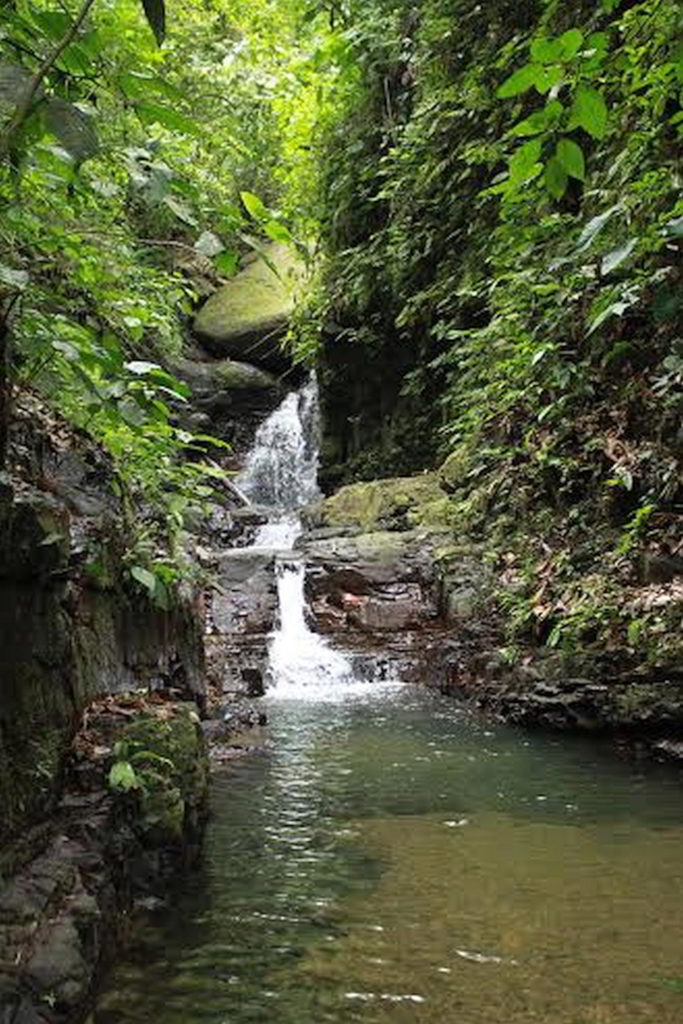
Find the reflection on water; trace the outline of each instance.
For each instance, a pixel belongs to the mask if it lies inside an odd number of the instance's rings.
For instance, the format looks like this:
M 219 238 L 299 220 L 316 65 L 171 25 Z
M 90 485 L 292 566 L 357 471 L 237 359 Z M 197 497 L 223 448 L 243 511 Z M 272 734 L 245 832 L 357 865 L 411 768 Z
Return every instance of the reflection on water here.
M 94 1014 L 95 1024 L 167 1024 L 268 1022 L 282 1024 L 415 1022 L 419 1024 L 671 1024 L 683 1020 L 681 855 L 680 788 L 671 774 L 642 770 L 585 741 L 530 735 L 475 719 L 450 701 L 413 689 L 368 687 L 341 702 L 269 700 L 272 747 L 239 762 L 215 781 L 204 869 L 181 900 L 141 934 L 129 961 L 116 968 Z

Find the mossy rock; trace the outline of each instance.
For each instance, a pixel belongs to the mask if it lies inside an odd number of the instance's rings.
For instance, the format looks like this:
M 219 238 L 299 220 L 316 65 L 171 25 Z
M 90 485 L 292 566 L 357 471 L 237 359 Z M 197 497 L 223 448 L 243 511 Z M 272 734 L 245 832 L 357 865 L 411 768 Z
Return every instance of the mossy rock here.
M 195 317 L 194 329 L 208 351 L 217 356 L 228 356 L 247 361 L 277 372 L 287 368 L 291 363 L 283 353 L 279 341 L 285 332 L 294 307 L 294 285 L 303 273 L 303 266 L 290 247 L 283 244 L 264 245 L 264 251 L 278 273 L 273 271 L 263 259 L 256 259 L 210 297 Z
M 168 714 L 145 714 L 129 723 L 121 734 L 121 741 L 127 748 L 126 755 L 130 760 L 142 786 L 141 813 L 141 827 L 153 845 L 182 843 L 189 817 L 196 819 L 206 799 L 208 784 L 208 770 L 203 737 L 196 712 L 189 706 L 175 709 Z
M 424 527 L 443 528 L 447 521 L 448 500 L 440 489 L 436 473 L 424 473 L 417 476 L 385 479 L 347 485 L 316 507 L 312 514 L 320 526 L 329 527 L 358 526 L 367 532 L 379 527 L 394 530 L 409 530 L 419 525 Z
M 196 397 L 212 397 L 224 391 L 265 391 L 279 387 L 274 375 L 251 364 L 229 359 L 205 362 L 178 357 L 172 364 L 172 370 L 175 375 L 190 385 Z

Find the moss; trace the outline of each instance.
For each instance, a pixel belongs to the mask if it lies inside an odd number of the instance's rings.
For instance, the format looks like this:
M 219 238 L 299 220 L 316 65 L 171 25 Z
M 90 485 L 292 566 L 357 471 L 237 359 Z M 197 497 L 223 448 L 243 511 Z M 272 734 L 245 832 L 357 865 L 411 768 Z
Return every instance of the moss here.
M 262 259 L 256 259 L 244 270 L 210 297 L 195 318 L 194 328 L 198 334 L 213 341 L 226 343 L 225 354 L 233 354 L 257 361 L 259 336 L 286 324 L 294 308 L 291 283 L 301 272 L 301 266 L 290 248 L 285 245 L 272 245 L 264 248 L 277 270 L 278 277 Z
M 347 485 L 322 502 L 319 511 L 322 524 L 331 527 L 352 525 L 367 531 L 384 524 L 396 529 L 407 529 L 420 525 L 430 527 L 443 526 L 447 520 L 448 500 L 440 489 L 436 473 L 426 473 L 413 477 L 393 478 Z
M 155 844 L 182 842 L 189 816 L 195 819 L 206 797 L 208 782 L 208 773 L 202 734 L 196 712 L 189 706 L 166 715 L 145 714 L 128 724 L 121 734 L 121 743 L 142 784 L 142 828 L 148 835 L 149 841 Z

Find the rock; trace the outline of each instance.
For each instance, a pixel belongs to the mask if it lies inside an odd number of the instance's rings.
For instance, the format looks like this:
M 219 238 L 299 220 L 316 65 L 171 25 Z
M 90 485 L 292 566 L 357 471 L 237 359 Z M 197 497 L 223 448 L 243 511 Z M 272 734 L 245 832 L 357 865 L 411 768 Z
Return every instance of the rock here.
M 399 533 L 385 532 L 319 538 L 317 530 L 312 541 L 306 535 L 302 544 L 306 554 L 307 568 L 306 589 L 317 628 L 339 630 L 356 628 L 367 632 L 398 631 L 416 628 L 434 621 L 439 611 L 439 591 L 425 536 L 416 532 Z
M 436 474 L 424 473 L 411 477 L 390 478 L 352 484 L 340 488 L 336 493 L 306 510 L 304 516 L 305 524 L 315 529 L 340 528 L 337 533 L 346 533 L 356 527 L 367 533 L 382 530 L 398 531 L 409 530 L 418 525 L 443 528 L 445 524 L 443 518 L 447 500 L 440 488 Z
M 233 549 L 223 553 L 218 562 L 217 573 L 220 589 L 213 593 L 211 601 L 211 621 L 213 629 L 223 634 L 236 634 L 248 632 L 267 633 L 273 628 L 277 603 L 273 567 L 274 556 L 270 553 L 245 549 Z
M 184 357 L 176 357 L 172 365 L 173 373 L 192 387 L 194 396 L 201 403 L 209 406 L 224 392 L 262 391 L 270 389 L 278 390 L 278 382 L 273 375 L 249 363 L 226 359 L 211 361 L 192 360 Z
M 264 250 L 277 269 L 278 277 L 261 258 L 256 259 L 210 297 L 195 317 L 194 329 L 208 351 L 217 356 L 229 356 L 248 361 L 279 373 L 291 367 L 291 360 L 284 355 L 279 342 L 285 332 L 294 307 L 292 284 L 302 272 L 302 266 L 288 246 L 281 244 L 264 245 Z
M 52 994 L 62 1009 L 74 1008 L 84 1001 L 91 981 L 92 971 L 84 958 L 79 933 L 73 920 L 68 916 L 57 920 L 55 925 L 38 942 L 27 966 L 26 973 L 29 982 L 40 991 Z

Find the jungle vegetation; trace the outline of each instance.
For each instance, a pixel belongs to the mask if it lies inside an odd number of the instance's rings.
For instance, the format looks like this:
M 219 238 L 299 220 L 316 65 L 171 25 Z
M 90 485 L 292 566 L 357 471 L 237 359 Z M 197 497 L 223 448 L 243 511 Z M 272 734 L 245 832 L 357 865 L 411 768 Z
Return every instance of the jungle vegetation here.
M 178 456 L 199 442 L 176 426 L 171 409 L 187 395 L 166 369 L 169 354 L 179 351 L 204 280 L 214 285 L 236 271 L 245 252 L 264 238 L 304 240 L 316 253 L 312 290 L 289 341 L 297 359 L 319 363 L 328 425 L 326 477 L 329 484 L 443 467 L 444 513 L 456 537 L 484 537 L 492 560 L 503 558 L 520 585 L 506 590 L 511 622 L 555 643 L 591 630 L 615 580 L 627 584 L 644 552 L 674 565 L 680 538 L 683 387 L 682 176 L 683 13 L 677 0 L 489 0 L 205 0 L 181 0 L 164 11 L 160 0 L 4 0 L 0 41 L 0 280 L 3 320 L 3 402 L 20 387 L 35 387 L 111 450 L 125 490 L 154 496 L 176 528 L 207 466 Z M 632 614 L 624 628 L 647 634 L 648 610 Z M 610 558 L 612 584 L 593 570 Z

